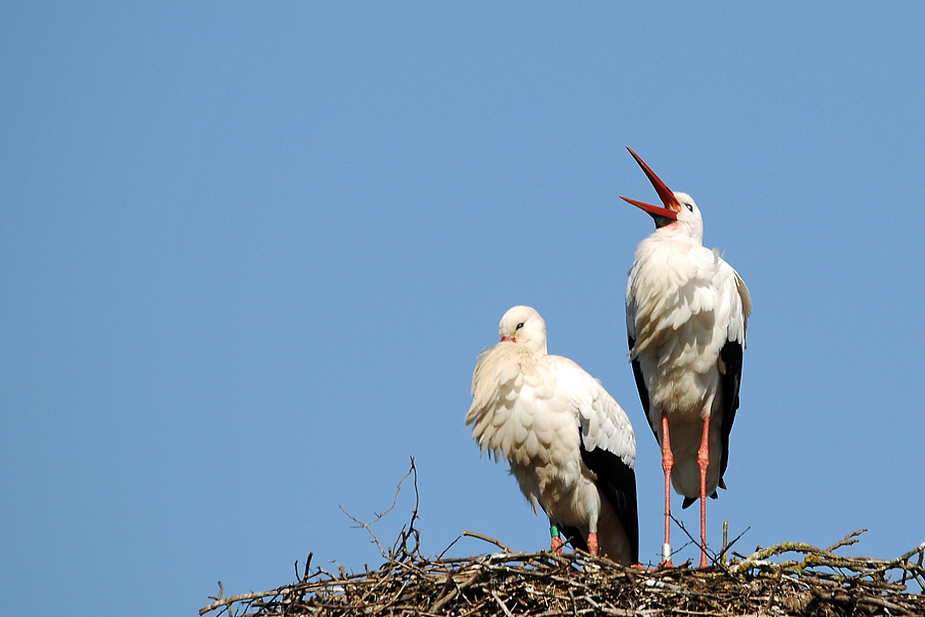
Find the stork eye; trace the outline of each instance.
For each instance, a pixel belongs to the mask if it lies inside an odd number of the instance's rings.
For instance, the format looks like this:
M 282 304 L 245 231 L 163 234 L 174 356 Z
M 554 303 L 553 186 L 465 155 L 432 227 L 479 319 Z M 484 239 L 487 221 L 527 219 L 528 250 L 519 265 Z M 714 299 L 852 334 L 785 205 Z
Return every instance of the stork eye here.
M 685 205 L 690 212 L 693 212 L 693 206 L 690 204 L 685 204 Z
M 515 330 L 519 330 L 520 329 L 524 326 L 524 322 L 520 322 L 516 327 Z

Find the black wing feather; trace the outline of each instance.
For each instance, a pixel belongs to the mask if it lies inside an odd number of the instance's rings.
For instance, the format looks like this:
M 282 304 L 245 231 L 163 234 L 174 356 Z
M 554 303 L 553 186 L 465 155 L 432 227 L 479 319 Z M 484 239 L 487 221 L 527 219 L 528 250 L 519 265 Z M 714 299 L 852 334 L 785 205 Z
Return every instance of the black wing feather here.
M 583 463 L 597 475 L 596 485 L 615 512 L 630 541 L 632 563 L 638 563 L 639 539 L 636 484 L 635 471 L 614 453 L 598 448 L 588 451 L 582 438 L 580 451 Z
M 743 349 L 742 344 L 736 341 L 728 341 L 723 347 L 720 353 L 720 357 L 725 365 L 725 372 L 722 377 L 723 399 L 722 446 L 722 452 L 720 470 L 720 485 L 724 487 L 723 478 L 728 463 L 729 443 L 729 437 L 736 412 L 739 406 L 739 396 L 743 359 Z

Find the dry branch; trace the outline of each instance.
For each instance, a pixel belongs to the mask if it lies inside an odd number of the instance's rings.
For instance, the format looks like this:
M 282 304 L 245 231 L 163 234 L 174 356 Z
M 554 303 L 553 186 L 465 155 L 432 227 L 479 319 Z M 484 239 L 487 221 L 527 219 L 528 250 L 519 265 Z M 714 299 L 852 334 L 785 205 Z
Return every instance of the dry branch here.
M 413 526 L 418 517 L 419 497 L 417 482 L 417 472 L 413 456 L 410 458 L 410 470 L 399 480 L 391 506 L 369 522 L 364 522 L 351 514 L 341 506 L 339 506 L 342 511 L 357 524 L 355 528 L 364 528 L 369 533 L 383 558 L 391 559 L 399 548 L 405 553 L 410 554 L 416 553 L 419 548 L 419 532 Z M 397 503 L 403 482 L 412 474 L 415 493 L 415 505 L 409 526 L 402 529 L 395 543 L 388 553 L 383 549 L 377 536 L 373 533 L 371 526 L 379 521 L 394 509 Z M 416 543 L 409 550 L 408 542 L 412 537 Z

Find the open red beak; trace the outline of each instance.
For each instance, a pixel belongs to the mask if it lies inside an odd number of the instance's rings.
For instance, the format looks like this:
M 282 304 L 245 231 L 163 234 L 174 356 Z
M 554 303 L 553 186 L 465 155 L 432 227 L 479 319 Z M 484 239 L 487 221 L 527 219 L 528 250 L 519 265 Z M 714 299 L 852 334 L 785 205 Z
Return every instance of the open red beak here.
M 668 222 L 677 220 L 677 214 L 681 207 L 680 203 L 673 193 L 668 187 L 646 164 L 631 148 L 627 147 L 627 149 L 637 162 L 646 174 L 659 196 L 665 207 L 661 207 L 621 196 L 622 199 L 650 214 L 656 221 L 656 226 L 661 227 L 659 219 L 668 219 Z

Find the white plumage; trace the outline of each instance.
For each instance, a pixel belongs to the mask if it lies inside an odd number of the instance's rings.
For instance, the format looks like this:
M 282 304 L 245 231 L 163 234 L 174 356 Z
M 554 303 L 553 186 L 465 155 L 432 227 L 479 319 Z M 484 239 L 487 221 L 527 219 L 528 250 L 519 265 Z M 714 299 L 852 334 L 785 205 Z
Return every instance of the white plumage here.
M 738 397 L 747 322 L 752 309 L 748 288 L 733 268 L 721 258 L 718 251 L 703 247 L 703 221 L 698 207 L 687 193 L 673 192 L 630 150 L 657 190 L 665 208 L 623 198 L 651 214 L 656 222 L 656 231 L 639 244 L 629 276 L 626 295 L 627 328 L 631 358 L 639 392 L 649 422 L 662 449 L 666 476 L 664 561 L 670 560 L 669 523 L 670 502 L 669 477 L 676 491 L 685 496 L 684 507 L 701 498 L 701 566 L 706 566 L 705 539 L 705 496 L 716 497 L 716 487 L 725 487 L 722 479 L 728 459 L 729 434 L 739 402 Z
M 633 429 L 623 409 L 592 376 L 568 358 L 547 354 L 545 322 L 535 309 L 518 305 L 506 312 L 498 326 L 502 341 L 481 353 L 473 375 L 472 390 L 473 401 L 465 419 L 483 453 L 509 462 L 511 471 L 535 512 L 541 507 L 549 518 L 553 549 L 558 549 L 562 542 L 559 532 L 574 545 L 597 552 L 624 563 L 638 562 L 638 531 L 634 464 L 636 451 Z

